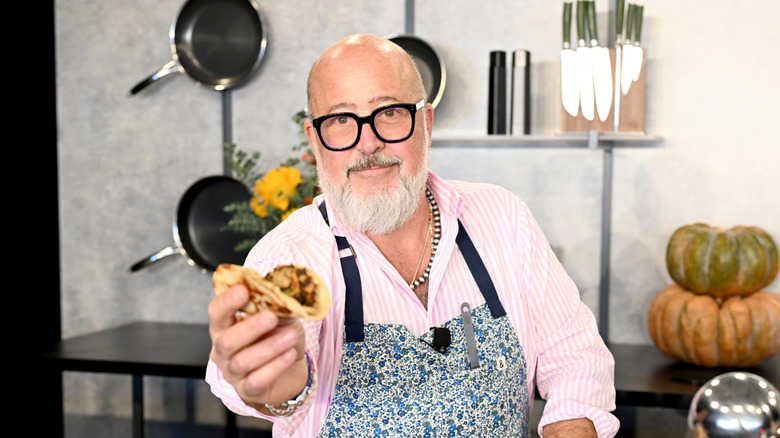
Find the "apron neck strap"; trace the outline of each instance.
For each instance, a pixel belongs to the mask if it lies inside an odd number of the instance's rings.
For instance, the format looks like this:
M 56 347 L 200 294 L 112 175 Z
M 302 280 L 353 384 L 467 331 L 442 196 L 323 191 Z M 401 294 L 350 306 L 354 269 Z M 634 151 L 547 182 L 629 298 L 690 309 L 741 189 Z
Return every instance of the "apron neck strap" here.
M 499 318 L 507 315 L 500 301 L 496 290 L 488 272 L 479 254 L 459 218 L 458 223 L 459 230 L 456 238 L 456 242 L 477 284 L 491 311 L 493 318 Z
M 334 234 L 340 256 L 340 260 L 343 276 L 346 286 L 344 316 L 345 314 L 345 333 L 347 342 L 364 342 L 363 317 L 362 288 L 359 272 L 354 254 L 347 240 L 344 236 L 335 236 Z M 324 201 L 320 204 L 319 209 L 326 223 L 329 224 L 326 208 L 326 204 Z

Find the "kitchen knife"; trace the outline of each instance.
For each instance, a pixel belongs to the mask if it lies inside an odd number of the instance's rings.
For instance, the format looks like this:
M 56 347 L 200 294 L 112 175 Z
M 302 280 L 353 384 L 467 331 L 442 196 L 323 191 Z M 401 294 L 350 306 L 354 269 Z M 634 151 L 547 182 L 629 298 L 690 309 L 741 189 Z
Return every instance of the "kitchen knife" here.
M 579 62 L 580 96 L 580 105 L 583 117 L 590 121 L 594 120 L 594 98 L 592 68 L 591 57 L 586 42 L 586 0 L 578 0 L 577 5 L 577 19 L 578 47 L 576 51 Z
M 626 21 L 626 38 L 623 45 L 621 81 L 621 91 L 624 96 L 629 92 L 633 77 L 633 66 L 634 48 L 632 42 L 633 25 L 636 5 L 629 3 Z
M 562 103 L 565 109 L 571 116 L 576 117 L 579 111 L 579 73 L 578 65 L 579 63 L 576 52 L 572 49 L 570 44 L 571 32 L 572 6 L 572 2 L 565 2 L 563 14 L 563 48 L 561 52 L 561 79 Z
M 615 133 L 619 131 L 620 111 L 620 94 L 619 89 L 621 82 L 621 74 L 622 64 L 621 57 L 622 53 L 623 35 L 624 4 L 624 0 L 617 0 L 616 6 L 615 25 L 615 55 L 614 98 L 614 112 L 613 125 Z
M 641 71 L 643 60 L 643 50 L 640 45 L 640 40 L 643 16 L 643 6 L 637 5 L 635 10 L 634 21 L 634 38 L 633 42 L 634 50 L 634 58 L 633 60 L 634 64 L 632 69 L 633 75 L 633 81 L 637 81 Z
M 593 71 L 594 91 L 595 100 L 599 118 L 602 122 L 606 121 L 610 111 L 612 102 L 612 93 L 613 89 L 611 68 L 611 62 L 608 49 L 599 45 L 594 0 L 587 0 L 588 21 L 590 42 L 590 53 Z

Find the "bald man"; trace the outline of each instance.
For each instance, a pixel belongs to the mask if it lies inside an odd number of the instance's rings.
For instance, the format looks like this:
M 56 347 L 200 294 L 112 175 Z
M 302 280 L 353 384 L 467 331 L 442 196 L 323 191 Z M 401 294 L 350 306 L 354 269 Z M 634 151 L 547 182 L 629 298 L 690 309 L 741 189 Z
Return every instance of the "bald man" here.
M 523 201 L 499 186 L 444 180 L 427 168 L 434 114 L 415 63 L 403 49 L 385 38 L 362 34 L 346 37 L 331 46 L 314 62 L 308 78 L 308 119 L 303 126 L 317 159 L 317 173 L 322 193 L 311 205 L 297 211 L 256 244 L 244 264 L 264 275 L 276 266 L 286 264 L 305 265 L 318 273 L 331 293 L 332 306 L 324 320 L 281 319 L 268 310 L 237 322 L 235 314 L 249 300 L 247 288 L 238 285 L 209 304 L 210 332 L 213 344 L 206 376 L 213 392 L 235 413 L 273 420 L 275 437 L 426 436 L 466 436 L 527 437 L 535 387 L 547 401 L 538 429 L 544 437 L 614 437 L 620 425 L 615 417 L 614 360 L 599 335 L 592 312 L 580 301 L 578 290 L 552 252 L 546 238 Z

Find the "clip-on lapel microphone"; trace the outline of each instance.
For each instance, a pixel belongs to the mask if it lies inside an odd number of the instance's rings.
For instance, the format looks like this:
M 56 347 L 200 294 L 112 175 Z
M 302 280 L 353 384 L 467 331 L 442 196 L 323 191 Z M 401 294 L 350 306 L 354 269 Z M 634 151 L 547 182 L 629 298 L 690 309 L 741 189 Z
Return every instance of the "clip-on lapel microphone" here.
M 445 327 L 433 327 L 433 346 L 439 353 L 445 354 L 447 350 L 447 347 L 451 345 L 451 334 L 449 329 Z

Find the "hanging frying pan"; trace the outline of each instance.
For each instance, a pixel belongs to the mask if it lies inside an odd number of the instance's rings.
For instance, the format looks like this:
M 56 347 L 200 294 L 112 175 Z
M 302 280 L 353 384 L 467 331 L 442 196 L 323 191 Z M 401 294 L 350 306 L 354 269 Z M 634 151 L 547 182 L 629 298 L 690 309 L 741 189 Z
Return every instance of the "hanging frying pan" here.
M 245 185 L 235 179 L 225 176 L 210 176 L 199 180 L 189 187 L 178 204 L 176 215 L 173 222 L 173 230 L 174 244 L 136 263 L 129 269 L 132 273 L 171 255 L 180 254 L 186 257 L 188 264 L 198 267 L 204 272 L 213 272 L 220 263 L 243 264 L 248 252 L 238 252 L 233 249 L 249 236 L 224 229 L 231 217 L 230 213 L 224 211 L 225 206 L 234 202 L 245 201 L 250 195 Z
M 427 95 L 426 100 L 435 108 L 441 100 L 446 84 L 446 70 L 444 65 L 435 49 L 425 41 L 419 38 L 409 35 L 396 35 L 386 37 L 400 46 L 411 56 L 420 72 Z
M 133 87 L 128 94 L 132 96 L 159 79 L 178 72 L 185 73 L 198 85 L 217 90 L 223 90 L 240 85 L 254 73 L 262 61 L 266 48 L 267 28 L 263 17 L 255 3 L 250 0 L 187 0 L 179 11 L 171 26 L 169 33 L 173 59 L 156 72 Z

